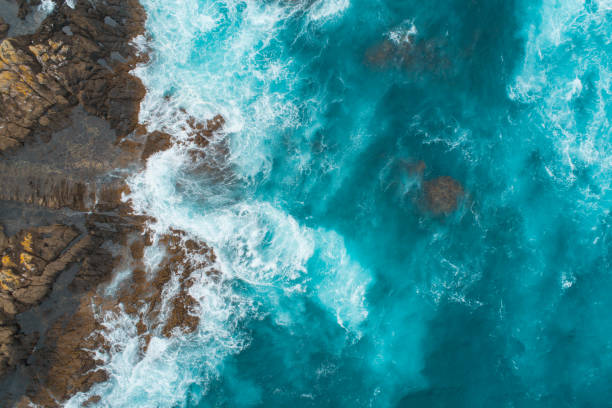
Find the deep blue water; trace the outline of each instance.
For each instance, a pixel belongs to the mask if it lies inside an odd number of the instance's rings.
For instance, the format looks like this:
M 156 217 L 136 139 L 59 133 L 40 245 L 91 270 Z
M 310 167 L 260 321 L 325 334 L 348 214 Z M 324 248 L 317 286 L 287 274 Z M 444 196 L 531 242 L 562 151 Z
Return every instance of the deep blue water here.
M 611 129 L 612 3 L 608 0 L 443 0 L 432 2 L 401 0 L 316 0 L 312 1 L 230 0 L 146 0 L 152 62 L 137 71 L 149 90 L 141 118 L 150 128 L 159 127 L 181 138 L 179 107 L 202 120 L 220 112 L 228 121 L 225 136 L 230 146 L 226 179 L 210 178 L 195 170 L 179 147 L 151 157 L 146 171 L 132 179 L 133 200 L 138 210 L 158 218 L 157 231 L 178 227 L 209 243 L 216 250 L 225 280 L 218 287 L 204 282 L 193 290 L 201 305 L 202 324 L 197 334 L 171 340 L 155 339 L 144 359 L 127 346 L 110 358 L 111 380 L 102 386 L 102 406 L 201 407 L 599 407 L 612 405 Z M 422 182 L 447 175 L 461 183 L 466 192 L 457 210 L 446 216 L 433 216 L 422 204 Z M 135 334 L 124 328 L 115 328 L 113 339 L 129 345 Z M 421 177 L 408 169 L 421 159 L 427 166 Z M 392 45 L 384 58 L 372 59 L 383 43 Z

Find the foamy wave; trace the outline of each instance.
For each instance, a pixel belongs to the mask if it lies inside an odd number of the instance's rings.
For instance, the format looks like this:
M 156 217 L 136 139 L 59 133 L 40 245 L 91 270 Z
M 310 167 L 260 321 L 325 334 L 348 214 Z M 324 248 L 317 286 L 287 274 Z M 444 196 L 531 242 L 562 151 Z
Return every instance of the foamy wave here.
M 343 12 L 349 8 L 350 4 L 350 0 L 317 0 L 310 9 L 308 14 L 309 20 L 315 22 L 322 23 L 329 21 L 342 15 Z
M 276 287 L 288 295 L 308 290 L 311 280 L 315 284 L 322 303 L 334 313 L 342 325 L 348 324 L 354 330 L 367 315 L 365 303 L 365 291 L 370 280 L 369 275 L 348 257 L 342 237 L 332 231 L 314 230 L 301 226 L 294 218 L 266 202 L 237 200 L 233 205 L 226 201 L 220 206 L 211 205 L 198 207 L 197 201 L 190 201 L 182 194 L 177 194 L 175 188 L 177 179 L 183 177 L 180 164 L 181 158 L 179 150 L 171 150 L 152 157 L 145 171 L 134 177 L 131 186 L 132 193 L 129 198 L 137 212 L 155 216 L 159 221 L 150 227 L 160 235 L 172 227 L 186 231 L 215 248 L 220 268 L 226 277 L 238 279 L 255 287 Z M 307 264 L 318 250 L 317 256 L 326 266 L 326 275 L 321 277 L 307 276 Z
M 98 316 L 104 327 L 103 334 L 109 346 L 108 350 L 97 350 L 96 358 L 105 362 L 104 367 L 109 375 L 109 381 L 94 386 L 88 393 L 75 395 L 65 406 L 78 407 L 92 395 L 103 395 L 103 406 L 122 407 L 145 406 L 184 406 L 189 390 L 193 393 L 194 387 L 204 393 L 210 380 L 218 376 L 217 367 L 227 355 L 241 351 L 248 343 L 235 328 L 254 308 L 247 298 L 235 295 L 229 280 L 213 281 L 206 276 L 206 271 L 197 271 L 190 293 L 199 303 L 197 311 L 201 321 L 196 333 L 168 338 L 153 332 L 146 351 L 142 351 L 142 339 L 136 332 L 137 319 L 123 311 L 106 312 Z M 167 290 L 163 299 L 167 302 L 170 298 Z
M 181 150 L 172 150 L 150 157 L 147 169 L 133 178 L 130 184 L 133 193 L 129 196 L 136 212 L 151 215 L 160 220 L 150 225 L 156 237 L 172 228 L 184 230 L 190 236 L 206 242 L 216 250 L 217 262 L 209 267 L 222 271 L 220 281 L 208 279 L 207 269 L 196 271 L 189 293 L 197 302 L 196 312 L 200 319 L 200 325 L 196 333 L 168 339 L 155 332 L 144 355 L 140 338 L 135 329 L 136 319 L 123 311 L 106 312 L 99 316 L 105 327 L 103 333 L 110 346 L 109 351 L 98 351 L 97 357 L 103 361 L 111 380 L 95 386 L 88 394 L 80 394 L 71 399 L 68 406 L 78 406 L 91 395 L 102 395 L 104 402 L 114 407 L 128 407 L 134 404 L 183 405 L 188 394 L 195 398 L 205 394 L 209 382 L 217 377 L 219 364 L 229 355 L 239 352 L 248 344 L 248 337 L 238 328 L 245 319 L 257 317 L 261 313 L 272 314 L 279 325 L 291 326 L 306 293 L 317 294 L 322 306 L 330 311 L 341 326 L 359 336 L 358 326 L 367 316 L 365 292 L 370 281 L 369 275 L 356 263 L 348 258 L 342 237 L 330 231 L 309 229 L 299 225 L 295 219 L 265 202 L 238 201 L 234 204 L 196 210 L 197 204 L 173 192 L 177 177 L 181 177 Z M 146 257 L 148 270 L 154 271 L 164 248 L 147 249 Z M 326 265 L 324 276 L 308 275 L 307 265 L 315 257 Z M 162 311 L 175 294 L 176 282 L 171 282 L 163 291 Z M 278 308 L 279 296 L 289 298 L 296 311 Z M 244 285 L 249 287 L 249 295 L 238 289 Z M 158 319 L 163 322 L 165 313 L 161 313 Z M 201 391 L 193 396 L 194 386 Z
M 100 314 L 106 340 L 111 346 L 108 351 L 97 351 L 110 376 L 109 381 L 96 385 L 89 393 L 76 395 L 67 406 L 77 406 L 92 395 L 103 395 L 103 403 L 113 407 L 144 406 L 184 406 L 188 394 L 197 402 L 206 392 L 223 360 L 247 346 L 250 340 L 241 327 L 250 319 L 270 315 L 280 327 L 289 327 L 301 321 L 305 302 L 315 302 L 353 338 L 360 336 L 360 325 L 368 317 L 366 291 L 371 281 L 371 274 L 349 257 L 342 236 L 331 230 L 315 230 L 302 225 L 279 205 L 254 198 L 255 178 L 266 178 L 271 168 L 271 142 L 288 131 L 304 125 L 304 107 L 292 100 L 292 93 L 300 84 L 299 70 L 278 45 L 280 32 L 297 11 L 309 13 L 306 21 L 326 21 L 349 7 L 348 0 L 319 1 L 306 10 L 307 5 L 231 0 L 214 2 L 143 0 L 148 16 L 147 29 L 153 40 L 148 44 L 141 37 L 134 42 L 143 53 L 150 50 L 151 62 L 134 70 L 148 90 L 141 107 L 140 119 L 149 129 L 170 133 L 176 143 L 170 149 L 150 156 L 144 170 L 129 180 L 130 194 L 124 198 L 131 201 L 135 213 L 151 216 L 156 220 L 149 225 L 154 244 L 144 255 L 151 274 L 164 257 L 158 238 L 173 230 L 180 230 L 212 247 L 216 255 L 215 264 L 208 267 L 222 272 L 219 280 L 210 280 L 206 268 L 194 272 L 188 294 L 196 301 L 195 312 L 201 320 L 196 333 L 167 338 L 155 331 L 144 355 L 134 318 L 121 310 Z M 230 155 L 217 163 L 207 163 L 228 175 L 222 179 L 209 179 L 206 171 L 200 171 L 189 153 L 191 127 L 186 124 L 192 116 L 202 121 L 220 113 L 226 121 L 222 132 L 208 149 L 212 152 L 216 143 L 229 143 Z M 162 321 L 170 308 L 169 303 L 179 290 L 178 276 L 174 276 L 164 288 L 158 320 Z M 315 273 L 308 268 L 313 263 L 324 266 Z M 308 158 L 300 157 L 302 165 L 307 166 Z M 305 103 L 315 106 L 318 101 L 310 100 Z M 120 284 L 113 281 L 109 290 Z
M 226 119 L 225 132 L 239 135 L 239 143 L 234 143 L 231 150 L 235 162 L 244 168 L 241 174 L 253 175 L 268 164 L 269 159 L 263 146 L 272 133 L 269 129 L 291 127 L 297 123 L 297 109 L 286 95 L 294 87 L 297 79 L 292 73 L 292 61 L 281 55 L 281 48 L 273 46 L 286 19 L 295 12 L 295 8 L 273 3 L 230 1 L 204 3 L 193 0 L 185 2 L 150 0 L 143 3 L 153 24 L 148 24 L 147 29 L 153 38 L 153 58 L 149 65 L 137 68 L 135 72 L 143 81 L 148 91 L 141 108 L 141 122 L 147 124 L 150 130 L 159 129 L 180 137 L 180 108 L 197 118 L 210 118 L 219 113 Z
M 598 183 L 608 190 L 612 163 L 612 152 L 610 124 L 607 113 L 612 74 L 610 70 L 610 36 L 612 32 L 609 22 L 612 9 L 612 3 L 601 0 L 587 4 L 583 1 L 570 1 L 564 2 L 544 1 L 536 21 L 531 22 L 525 32 L 526 42 L 525 57 L 513 84 L 507 89 L 511 99 L 534 106 L 531 112 L 539 117 L 546 126 L 543 132 L 557 153 L 559 160 L 549 164 L 547 168 L 552 177 L 563 182 L 573 183 L 576 179 L 577 166 L 591 168 Z

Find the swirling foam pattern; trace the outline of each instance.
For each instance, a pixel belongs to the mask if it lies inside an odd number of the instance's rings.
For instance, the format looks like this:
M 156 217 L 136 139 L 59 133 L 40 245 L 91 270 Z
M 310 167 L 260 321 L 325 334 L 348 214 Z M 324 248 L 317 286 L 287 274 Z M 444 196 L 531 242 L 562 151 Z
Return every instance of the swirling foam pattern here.
M 611 135 L 612 3 L 608 0 L 439 0 L 142 0 L 148 14 L 151 62 L 137 70 L 148 90 L 140 118 L 151 129 L 162 129 L 183 141 L 186 137 L 181 127 L 188 114 L 201 119 L 224 115 L 231 154 L 223 165 L 231 177 L 210 180 L 194 170 L 180 145 L 151 157 L 145 170 L 131 179 L 131 198 L 137 211 L 157 218 L 154 230 L 160 234 L 176 227 L 214 247 L 223 279 L 211 285 L 204 272 L 190 293 L 199 301 L 200 326 L 195 333 L 170 339 L 154 337 L 144 356 L 139 354 L 133 324 L 125 314 L 103 316 L 112 350 L 103 354 L 111 378 L 90 392 L 102 396 L 99 406 L 120 407 L 372 407 L 531 407 L 608 406 L 612 400 L 612 322 Z M 419 201 L 420 177 L 407 169 L 418 160 L 426 162 L 425 179 L 447 174 L 461 182 L 467 193 L 458 210 L 444 218 L 428 215 Z M 159 256 L 152 247 L 146 257 L 153 264 Z M 89 396 L 79 394 L 69 404 L 77 405 Z M 388 51 L 368 57 L 386 42 Z

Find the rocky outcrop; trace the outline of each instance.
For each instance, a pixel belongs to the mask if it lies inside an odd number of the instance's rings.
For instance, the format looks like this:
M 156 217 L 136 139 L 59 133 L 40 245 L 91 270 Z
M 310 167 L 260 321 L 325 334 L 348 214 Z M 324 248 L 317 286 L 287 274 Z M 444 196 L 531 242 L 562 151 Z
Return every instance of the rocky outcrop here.
M 193 273 L 198 270 L 206 269 L 211 276 L 219 273 L 211 265 L 215 263 L 216 257 L 212 249 L 204 243 L 187 237 L 185 232 L 176 230 L 163 237 L 159 244 L 166 254 L 161 264 L 152 270 L 147 269 L 142 262 L 144 248 L 153 244 L 144 236 L 137 238 L 130 246 L 133 273 L 130 281 L 119 294 L 117 301 L 122 304 L 127 313 L 138 318 L 138 333 L 143 336 L 143 347 L 146 348 L 151 335 L 159 334 L 167 337 L 181 333 L 186 334 L 195 331 L 199 323 L 199 319 L 194 309 L 196 302 L 189 293 L 189 289 L 193 284 Z M 169 304 L 164 305 L 162 293 L 166 289 L 174 292 L 169 298 Z M 173 275 L 179 279 L 173 285 L 172 281 Z
M 144 148 L 141 155 L 141 160 L 146 161 L 152 154 L 169 149 L 172 145 L 171 137 L 169 134 L 157 131 L 154 131 L 147 135 L 146 144 L 145 142 Z
M 127 44 L 130 39 L 143 31 L 144 13 L 136 0 L 111 0 L 104 2 L 97 2 L 95 8 L 87 1 L 79 1 L 74 9 L 63 5 L 44 22 L 39 32 L 33 35 L 5 39 L 0 45 L 0 152 L 20 146 L 29 139 L 34 131 L 52 131 L 64 127 L 71 109 L 80 103 L 89 113 L 108 120 L 119 136 L 127 135 L 136 128 L 139 105 L 145 91 L 140 81 L 128 72 L 139 59 L 135 50 Z M 111 21 L 121 21 L 121 24 L 110 24 Z
M 125 249 L 129 240 L 142 235 L 143 219 L 138 217 L 132 217 L 92 215 L 87 221 L 87 233 L 77 240 L 65 253 L 63 261 L 69 258 L 72 264 L 78 264 L 77 271 L 68 287 L 73 295 L 81 299 L 74 309 L 58 320 L 47 330 L 43 339 L 39 341 L 30 358 L 36 363 L 37 369 L 33 374 L 29 387 L 21 398 L 21 405 L 32 403 L 40 406 L 51 407 L 61 406 L 59 402 L 65 401 L 77 392 L 89 390 L 93 385 L 108 378 L 106 372 L 98 367 L 102 364 L 91 351 L 105 347 L 105 342 L 101 332 L 102 327 L 95 314 L 99 308 L 114 308 L 116 300 L 105 298 L 96 291 L 100 283 L 108 281 L 114 268 L 126 259 L 121 251 L 113 251 L 108 249 L 114 245 Z M 58 263 L 58 269 L 65 270 L 65 265 Z
M 128 73 L 142 59 L 128 41 L 143 32 L 145 15 L 137 0 L 108 0 L 95 3 L 79 0 L 73 10 L 61 1 L 35 34 L 4 39 L 9 27 L 0 20 L 0 170 L 3 182 L 0 188 L 0 225 L 28 224 L 27 220 L 13 220 L 14 208 L 46 208 L 40 217 L 11 234 L 0 233 L 0 398 L 5 406 L 36 404 L 47 407 L 59 406 L 63 400 L 105 378 L 105 374 L 95 368 L 98 363 L 86 349 L 99 347 L 101 339 L 93 334 L 98 327 L 91 305 L 99 300 L 98 285 L 110 278 L 114 267 L 124 260 L 128 241 L 142 234 L 144 218 L 131 216 L 129 204 L 120 200 L 127 191 L 124 168 L 139 166 L 145 132 L 126 138 L 136 132 L 139 104 L 145 91 L 140 81 Z M 19 0 L 19 16 L 24 18 L 38 2 Z M 44 220 L 76 220 L 62 224 Z
M 212 249 L 202 242 L 186 238 L 184 232 L 176 231 L 171 235 L 164 237 L 163 241 L 167 248 L 168 254 L 157 275 L 161 278 L 160 282 L 168 282 L 173 273 L 180 271 L 178 281 L 178 291 L 172 298 L 168 314 L 164 320 L 162 331 L 163 336 L 169 337 L 177 330 L 184 333 L 190 333 L 196 330 L 199 320 L 193 309 L 196 303 L 195 299 L 188 293 L 188 289 L 193 285 L 192 275 L 195 271 L 209 268 L 215 262 L 216 257 Z M 209 269 L 209 274 L 218 274 L 219 272 L 214 269 Z
M 228 177 L 222 165 L 230 151 L 221 131 L 224 121 L 220 115 L 202 124 L 191 117 L 185 125 L 186 138 L 178 142 L 163 132 L 149 132 L 137 124 L 139 103 L 144 95 L 143 85 L 128 72 L 143 59 L 129 43 L 130 39 L 143 32 L 144 13 L 137 0 L 109 0 L 94 2 L 79 0 L 73 10 L 61 1 L 35 34 L 3 39 L 0 43 L 0 171 L 4 178 L 0 191 L 0 225 L 10 225 L 13 232 L 0 235 L 1 268 L 0 273 L 0 399 L 7 405 L 56 407 L 71 396 L 107 378 L 91 350 L 106 350 L 102 329 L 95 312 L 123 310 L 137 318 L 144 351 L 152 334 L 167 337 L 195 332 L 199 322 L 195 300 L 189 293 L 195 271 L 205 269 L 213 280 L 219 274 L 211 266 L 216 258 L 211 248 L 179 231 L 174 231 L 155 244 L 167 252 L 165 259 L 153 269 L 143 262 L 144 250 L 153 244 L 146 234 L 146 219 L 132 215 L 130 204 L 121 198 L 130 191 L 123 180 L 154 154 L 179 142 L 192 159 L 193 169 L 211 177 Z M 100 285 L 110 280 L 117 266 L 133 272 L 117 288 L 116 296 L 108 297 Z M 29 222 L 10 219 L 20 207 L 45 209 Z M 20 15 L 25 16 L 34 2 L 20 1 Z M 171 291 L 172 297 L 161 297 Z
M 96 289 L 100 283 L 110 279 L 113 268 L 122 260 L 121 254 L 110 249 L 113 245 L 126 246 L 129 237 L 141 234 L 144 218 L 120 214 L 122 203 L 105 202 L 103 206 L 114 211 L 116 215 L 95 213 L 88 215 L 84 226 L 79 228 L 60 224 L 25 229 L 10 238 L 0 231 L 0 376 L 5 375 L 17 366 L 33 359 L 36 363 L 28 393 L 28 400 L 44 406 L 55 406 L 54 399 L 61 400 L 102 378 L 101 374 L 92 376 L 91 370 L 95 363 L 86 346 L 100 340 L 93 335 L 93 328 L 98 327 L 91 307 L 92 299 L 96 298 Z M 76 311 L 67 311 L 44 335 L 28 333 L 22 328 L 19 315 L 36 307 L 48 299 L 59 276 L 71 270 L 75 271 L 68 287 L 72 296 L 83 299 Z

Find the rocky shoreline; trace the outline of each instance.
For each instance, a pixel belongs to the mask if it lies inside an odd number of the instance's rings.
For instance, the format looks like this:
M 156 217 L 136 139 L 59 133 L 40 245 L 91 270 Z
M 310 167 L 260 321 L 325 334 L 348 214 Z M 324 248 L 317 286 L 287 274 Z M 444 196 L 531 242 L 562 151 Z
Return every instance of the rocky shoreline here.
M 122 196 L 129 191 L 125 179 L 143 168 L 150 155 L 171 148 L 172 136 L 157 131 L 149 133 L 138 121 L 140 103 L 146 93 L 143 84 L 129 72 L 148 58 L 133 45 L 133 38 L 144 35 L 145 11 L 137 0 L 76 1 L 74 8 L 61 1 L 32 34 L 12 35 L 11 22 L 22 28 L 40 9 L 40 1 L 2 0 L 15 15 L 5 19 L 0 12 L 0 170 L 3 176 L 0 193 L 0 399 L 8 406 L 61 406 L 63 402 L 109 377 L 91 350 L 108 350 L 97 313 L 120 310 L 134 317 L 142 351 L 146 351 L 151 337 L 194 332 L 200 320 L 192 311 L 196 303 L 188 292 L 194 270 L 204 270 L 213 282 L 219 273 L 213 266 L 216 258 L 212 249 L 181 231 L 172 231 L 154 241 L 148 234 L 146 217 L 135 215 Z M 225 161 L 229 147 L 214 137 L 223 130 L 224 118 L 217 116 L 203 123 L 191 117 L 184 124 L 188 138 L 182 141 L 197 169 L 222 180 L 225 173 L 213 164 Z M 423 182 L 423 202 L 432 214 L 447 214 L 455 210 L 464 190 L 448 176 Z M 144 264 L 144 248 L 154 245 L 164 249 L 166 256 L 153 270 Z M 103 290 L 117 269 L 131 271 L 109 297 Z M 175 277 L 178 285 L 174 294 L 162 310 L 161 294 Z M 419 162 L 409 170 L 421 178 L 425 165 Z M 84 405 L 96 403 L 101 397 L 93 395 Z
M 4 38 L 0 44 L 0 166 L 3 176 L 0 196 L 0 249 L 2 264 L 0 275 L 0 398 L 9 406 L 58 406 L 71 396 L 107 378 L 89 351 L 102 346 L 103 338 L 95 334 L 99 326 L 94 317 L 92 304 L 105 301 L 95 292 L 99 284 L 110 280 L 114 267 L 125 261 L 128 243 L 143 238 L 143 218 L 132 215 L 128 205 L 121 201 L 125 177 L 142 165 L 141 155 L 147 140 L 146 130 L 138 128 L 139 104 L 145 93 L 144 86 L 128 72 L 145 59 L 129 41 L 144 33 L 145 12 L 136 0 L 108 0 L 94 3 L 79 0 L 73 8 L 61 2 L 33 34 Z M 39 2 L 14 2 L 22 20 L 36 11 Z M 10 27 L 5 18 L 0 23 L 0 39 L 10 34 Z
M 5 38 L 0 44 L 0 168 L 4 176 L 0 196 L 0 251 L 3 260 L 0 275 L 0 399 L 10 406 L 58 406 L 76 394 L 87 392 L 93 385 L 109 378 L 91 350 L 108 350 L 98 313 L 123 311 L 138 319 L 136 329 L 144 352 L 152 335 L 169 337 L 179 333 L 189 333 L 197 328 L 200 319 L 192 312 L 195 302 L 188 293 L 192 271 L 207 267 L 207 275 L 215 280 L 214 253 L 205 243 L 194 241 L 181 231 L 172 231 L 154 244 L 166 251 L 166 258 L 152 270 L 143 263 L 144 249 L 153 243 L 147 232 L 146 217 L 134 215 L 122 195 L 127 192 L 126 177 L 143 168 L 148 157 L 172 146 L 172 136 L 157 131 L 149 133 L 138 121 L 139 105 L 146 92 L 140 81 L 128 72 L 147 59 L 132 44 L 131 40 L 144 33 L 145 12 L 137 0 L 107 0 L 94 3 L 82 0 L 72 8 L 65 4 L 58 5 L 33 34 Z M 218 116 L 202 124 L 194 118 L 188 120 L 190 156 L 212 174 L 204 149 L 223 126 L 223 118 Z M 131 271 L 109 297 L 103 289 L 113 278 L 113 270 Z M 167 305 L 162 305 L 161 294 L 176 274 L 178 281 L 178 291 Z M 38 3 L 21 1 L 14 4 L 20 18 L 25 18 L 36 9 Z M 225 148 L 215 146 L 212 154 L 227 154 Z M 82 404 L 96 403 L 101 397 L 94 395 Z

